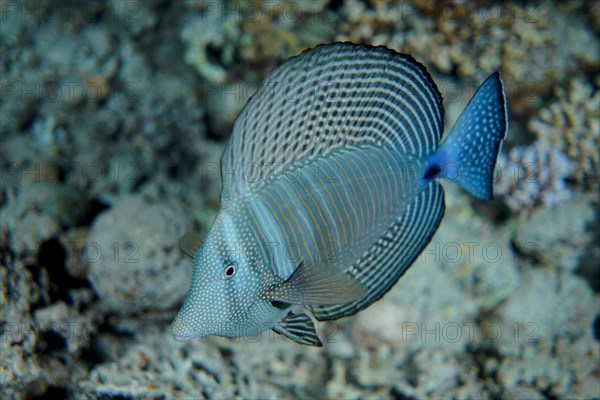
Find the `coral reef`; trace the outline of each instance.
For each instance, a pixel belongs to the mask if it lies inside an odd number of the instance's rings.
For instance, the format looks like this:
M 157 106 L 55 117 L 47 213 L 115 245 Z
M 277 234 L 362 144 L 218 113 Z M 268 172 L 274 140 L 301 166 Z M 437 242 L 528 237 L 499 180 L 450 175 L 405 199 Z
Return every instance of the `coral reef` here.
M 325 7 L 327 1 L 297 2 L 289 0 L 275 1 L 257 1 L 249 2 L 236 0 L 231 2 L 215 2 L 189 3 L 188 7 L 193 9 L 200 7 L 200 12 L 187 20 L 181 32 L 181 36 L 186 46 L 185 60 L 208 82 L 223 83 L 233 72 L 247 78 L 252 77 L 251 72 L 259 67 L 264 75 L 264 67 L 271 68 L 281 61 L 299 53 L 304 49 L 332 39 L 335 31 L 337 17 Z
M 597 217 L 597 198 L 592 194 L 576 194 L 569 203 L 564 202 L 553 207 L 544 207 L 533 210 L 530 215 L 523 214 L 517 219 L 513 239 L 516 246 L 527 256 L 537 258 L 546 265 L 552 265 L 558 268 L 572 270 L 577 268 L 588 244 L 591 239 L 588 235 L 583 234 Z M 553 230 L 549 231 L 547 226 L 553 226 Z
M 552 206 L 570 198 L 573 190 L 569 187 L 568 180 L 575 168 L 572 161 L 561 151 L 550 144 L 541 141 L 537 141 L 530 145 L 513 147 L 506 155 L 502 154 L 499 158 L 496 171 L 494 188 L 497 195 L 501 197 L 513 211 L 528 210 L 541 203 L 547 206 Z
M 585 2 L 571 2 L 558 7 L 549 1 L 529 4 L 507 3 L 502 6 L 473 2 L 446 1 L 438 2 L 417 1 L 407 2 L 386 2 L 372 1 L 370 5 L 353 1 L 347 3 L 341 8 L 342 22 L 336 39 L 385 45 L 413 55 L 419 60 L 445 74 L 454 73 L 463 78 L 479 81 L 494 70 L 501 69 L 508 86 L 510 111 L 514 115 L 520 115 L 533 109 L 540 96 L 550 92 L 553 81 L 563 81 L 573 72 L 583 67 L 597 68 L 600 62 L 599 54 L 588 50 L 599 46 L 598 39 L 576 15 L 586 15 Z M 559 7 L 563 7 L 566 13 L 562 14 Z
M 326 2 L 264 1 L 248 2 L 235 0 L 231 2 L 217 2 L 187 3 L 187 7 L 198 12 L 186 19 L 181 31 L 181 39 L 185 46 L 185 60 L 198 74 L 202 80 L 200 90 L 206 101 L 208 126 L 212 135 L 223 138 L 229 135 L 233 121 L 247 101 L 253 95 L 265 73 L 283 60 L 299 53 L 304 49 L 332 40 L 335 32 L 336 18 L 335 14 L 325 8 Z
M 600 305 L 587 284 L 576 277 L 565 280 L 565 275 L 558 271 L 550 271 L 541 269 L 528 271 L 523 274 L 523 284 L 515 294 L 497 310 L 498 318 L 493 320 L 510 334 L 499 337 L 496 346 L 503 358 L 494 367 L 503 390 L 509 393 L 518 385 L 533 386 L 541 393 L 549 392 L 558 397 L 592 398 L 597 396 L 600 380 L 594 373 L 597 369 L 600 352 L 590 329 L 583 328 L 593 325 L 593 317 L 588 310 L 597 310 Z M 578 298 L 577 303 L 569 300 L 574 297 Z M 535 306 L 543 303 L 543 307 Z
M 596 76 L 593 83 L 588 83 L 579 78 L 574 78 L 570 82 L 568 91 L 559 86 L 555 90 L 553 100 L 528 121 L 528 129 L 535 134 L 536 139 L 532 144 L 513 147 L 506 155 L 500 155 L 497 171 L 495 187 L 496 193 L 503 197 L 507 205 L 514 211 L 532 208 L 540 203 L 551 207 L 571 197 L 574 190 L 581 189 L 590 189 L 597 192 L 600 175 L 600 156 L 598 150 L 600 146 L 600 92 L 598 88 L 600 76 Z
M 191 278 L 191 271 L 188 265 L 188 259 L 180 252 L 177 241 L 186 231 L 185 208 L 178 203 L 170 204 L 168 200 L 157 203 L 145 199 L 143 195 L 121 196 L 110 210 L 103 213 L 96 219 L 88 234 L 85 251 L 90 266 L 89 277 L 91 285 L 100 298 L 102 306 L 111 311 L 121 313 L 136 313 L 141 311 L 170 309 L 178 305 L 186 294 L 178 289 L 186 286 Z M 131 220 L 139 221 L 132 230 Z
M 544 145 L 548 147 L 552 146 L 567 155 L 574 165 L 569 176 L 577 183 L 597 189 L 600 178 L 600 127 L 600 75 L 596 75 L 591 84 L 580 78 L 574 78 L 569 83 L 568 89 L 556 87 L 553 99 L 547 107 L 541 109 L 537 117 L 530 120 L 528 127 Z

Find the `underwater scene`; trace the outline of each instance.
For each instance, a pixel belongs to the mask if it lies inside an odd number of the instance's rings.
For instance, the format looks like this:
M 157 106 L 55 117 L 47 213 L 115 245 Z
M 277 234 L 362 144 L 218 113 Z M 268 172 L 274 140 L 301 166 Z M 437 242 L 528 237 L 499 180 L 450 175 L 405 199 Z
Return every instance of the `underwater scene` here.
M 599 399 L 600 389 L 600 1 L 349 0 L 89 0 L 0 0 L 0 399 Z

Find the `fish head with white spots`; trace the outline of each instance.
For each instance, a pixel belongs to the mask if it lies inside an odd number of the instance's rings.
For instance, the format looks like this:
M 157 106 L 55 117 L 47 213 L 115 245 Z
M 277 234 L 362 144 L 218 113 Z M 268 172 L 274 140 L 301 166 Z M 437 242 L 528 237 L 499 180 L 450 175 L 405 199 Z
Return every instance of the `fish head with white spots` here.
M 267 258 L 257 243 L 249 238 L 248 227 L 243 220 L 235 218 L 229 210 L 221 209 L 218 214 L 202 246 L 195 250 L 193 241 L 198 242 L 193 234 L 185 236 L 181 242 L 182 249 L 186 247 L 194 253 L 192 261 L 192 283 L 187 297 L 182 308 L 172 324 L 172 333 L 177 340 L 186 341 L 199 336 L 214 335 L 226 337 L 251 336 L 268 329 L 283 316 L 284 311 L 274 306 L 260 294 L 265 293 L 265 286 L 269 286 L 275 279 L 267 263 Z

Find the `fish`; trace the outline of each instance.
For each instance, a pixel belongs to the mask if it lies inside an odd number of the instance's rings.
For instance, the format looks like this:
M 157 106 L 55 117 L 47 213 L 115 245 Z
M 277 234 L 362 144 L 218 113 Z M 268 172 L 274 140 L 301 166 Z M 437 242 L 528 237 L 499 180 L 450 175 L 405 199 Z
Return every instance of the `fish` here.
M 506 98 L 500 72 L 494 72 L 481 84 L 443 141 L 444 111 L 441 93 L 424 65 L 410 56 L 385 47 L 343 42 L 320 45 L 289 59 L 270 72 L 236 119 L 220 163 L 222 184 L 220 208 L 204 239 L 192 232 L 181 239 L 180 248 L 192 258 L 192 279 L 189 291 L 170 328 L 174 339 L 182 341 L 210 335 L 230 338 L 257 335 L 269 329 L 301 345 L 323 346 L 315 323 L 351 316 L 373 304 L 394 286 L 428 244 L 444 216 L 445 204 L 442 180 L 453 181 L 477 199 L 492 199 L 494 168 L 509 127 Z

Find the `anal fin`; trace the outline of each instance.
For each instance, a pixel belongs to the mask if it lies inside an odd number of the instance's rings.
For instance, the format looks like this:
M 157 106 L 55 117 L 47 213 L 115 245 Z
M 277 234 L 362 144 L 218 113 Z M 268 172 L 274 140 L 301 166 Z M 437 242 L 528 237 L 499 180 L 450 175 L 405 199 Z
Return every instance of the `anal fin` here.
M 320 347 L 323 345 L 317 334 L 313 321 L 309 316 L 303 313 L 297 314 L 290 312 L 278 322 L 280 323 L 271 329 L 276 332 L 288 338 L 299 344 Z

